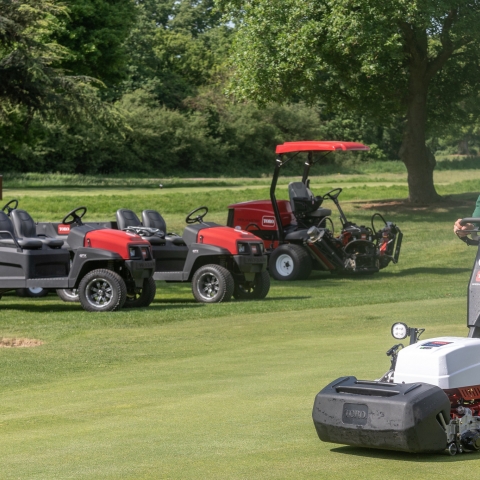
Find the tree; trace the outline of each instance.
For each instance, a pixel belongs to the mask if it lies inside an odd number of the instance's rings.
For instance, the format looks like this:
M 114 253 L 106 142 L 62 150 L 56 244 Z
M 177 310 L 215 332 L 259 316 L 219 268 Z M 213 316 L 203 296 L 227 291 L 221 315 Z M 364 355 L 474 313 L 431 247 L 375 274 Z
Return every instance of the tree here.
M 126 45 L 130 57 L 128 71 L 129 77 L 124 86 L 124 91 L 132 92 L 140 88 L 153 93 L 160 103 L 170 108 L 180 108 L 185 98 L 196 93 L 197 88 L 211 81 L 219 66 L 227 56 L 230 45 L 230 28 L 221 23 L 221 15 L 213 10 L 213 0 L 140 0 L 138 4 L 138 16 L 136 25 Z
M 69 13 L 63 24 L 63 28 L 57 31 L 55 37 L 58 43 L 69 49 L 69 55 L 63 59 L 61 64 L 63 68 L 78 75 L 86 75 L 100 80 L 108 86 L 112 86 L 125 78 L 128 59 L 125 43 L 135 23 L 137 11 L 136 1 L 128 0 L 64 0 L 63 4 L 67 6 Z
M 399 154 L 408 169 L 409 200 L 418 203 L 430 203 L 439 199 L 433 180 L 435 158 L 425 144 L 428 131 L 441 129 L 453 122 L 462 122 L 461 100 L 472 97 L 480 85 L 480 2 L 476 0 L 294 0 L 216 0 L 224 10 L 235 14 L 238 27 L 233 64 L 236 68 L 236 78 L 232 90 L 237 96 L 251 98 L 258 102 L 304 100 L 313 103 L 321 99 L 331 108 L 345 108 L 366 114 L 380 124 L 395 116 L 403 119 L 404 125 L 402 142 Z
M 0 158 L 18 160 L 21 155 L 44 136 L 43 124 L 49 121 L 58 121 L 65 125 L 73 124 L 82 119 L 88 119 L 89 124 L 101 122 L 107 125 L 118 120 L 109 107 L 99 99 L 98 88 L 102 83 L 88 76 L 72 74 L 59 67 L 70 54 L 68 49 L 54 40 L 55 36 L 64 28 L 64 22 L 68 17 L 68 8 L 51 0 L 0 0 L 0 137 L 2 141 L 0 145 Z M 37 162 L 23 162 L 20 168 L 36 170 L 39 166 Z M 20 166 L 16 160 L 15 169 Z

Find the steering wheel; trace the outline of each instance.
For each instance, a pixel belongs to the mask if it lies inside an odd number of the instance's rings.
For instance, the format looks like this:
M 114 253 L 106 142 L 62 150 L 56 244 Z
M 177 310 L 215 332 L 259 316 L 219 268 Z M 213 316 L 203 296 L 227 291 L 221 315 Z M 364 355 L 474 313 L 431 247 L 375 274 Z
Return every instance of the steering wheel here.
M 202 223 L 203 223 L 203 219 L 206 215 L 208 213 L 208 209 L 206 206 L 202 206 L 192 211 L 187 215 L 185 220 L 187 224 Z M 203 213 L 196 215 L 198 216 L 193 217 L 193 214 L 197 213 L 197 212 L 201 211 Z
M 5 205 L 3 206 L 2 211 L 8 215 L 9 216 L 11 212 L 12 211 L 18 207 L 18 203 L 19 203 L 17 199 L 14 199 L 10 201 Z M 13 208 L 9 205 L 14 204 Z
M 327 197 L 333 200 L 336 200 L 342 191 L 342 188 L 335 188 L 337 189 L 333 189 L 325 194 L 324 194 L 323 198 Z
M 77 224 L 79 226 L 83 224 L 82 220 L 81 220 L 87 211 L 87 208 L 84 206 L 80 207 L 78 207 L 71 211 L 63 218 L 61 223 L 67 225 Z M 69 217 L 72 217 L 72 219 L 68 221 Z

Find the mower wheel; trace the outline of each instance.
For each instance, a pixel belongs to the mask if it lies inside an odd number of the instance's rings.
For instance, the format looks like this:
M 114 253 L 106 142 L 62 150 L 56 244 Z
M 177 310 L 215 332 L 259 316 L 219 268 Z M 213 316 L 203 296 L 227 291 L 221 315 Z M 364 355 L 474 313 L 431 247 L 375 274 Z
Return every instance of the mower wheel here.
M 79 296 L 78 289 L 57 289 L 56 292 L 59 297 L 65 302 L 78 302 L 80 301 Z
M 239 282 L 235 282 L 235 285 L 233 295 L 235 299 L 241 300 L 262 299 L 266 297 L 269 291 L 270 287 L 270 277 L 268 271 L 264 271 L 255 274 L 255 280 L 250 282 L 244 280 Z
M 275 279 L 283 281 L 302 280 L 309 278 L 312 268 L 312 262 L 309 254 L 305 247 L 293 244 L 283 244 L 278 247 L 271 253 L 269 261 L 269 272 Z
M 16 292 L 17 296 L 21 297 L 38 298 L 43 297 L 48 295 L 49 291 L 49 289 L 40 287 L 31 287 L 33 288 L 17 289 Z
M 85 310 L 90 312 L 113 311 L 120 309 L 125 304 L 127 290 L 126 285 L 122 277 L 115 272 L 105 269 L 97 269 L 88 273 L 81 279 L 78 290 L 80 302 Z
M 194 274 L 192 280 L 192 291 L 197 301 L 205 303 L 212 303 L 227 302 L 231 299 L 234 289 L 234 280 L 232 274 L 225 268 L 218 265 L 211 264 L 200 267 Z
M 154 277 L 144 278 L 143 287 L 140 289 L 135 288 L 132 292 L 127 291 L 127 295 L 125 303 L 123 306 L 125 308 L 139 308 L 148 307 L 152 302 L 155 296 L 156 292 L 156 284 L 153 278 Z

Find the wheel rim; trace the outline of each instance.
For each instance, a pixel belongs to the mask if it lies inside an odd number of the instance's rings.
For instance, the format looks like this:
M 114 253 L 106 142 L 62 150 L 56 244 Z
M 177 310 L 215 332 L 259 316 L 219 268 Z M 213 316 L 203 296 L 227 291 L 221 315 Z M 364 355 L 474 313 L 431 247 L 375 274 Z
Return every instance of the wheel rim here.
M 31 287 L 27 289 L 33 294 L 39 294 L 43 291 L 43 287 Z
M 293 270 L 294 266 L 294 264 L 291 256 L 287 254 L 281 254 L 277 259 L 275 264 L 278 274 L 282 276 L 287 276 L 291 274 Z
M 210 300 L 214 298 L 218 295 L 220 287 L 220 283 L 218 278 L 214 273 L 206 272 L 200 276 L 197 282 L 197 290 L 200 296 L 205 299 Z
M 109 305 L 113 300 L 113 287 L 110 282 L 103 278 L 93 278 L 87 285 L 85 292 L 87 301 L 91 305 L 95 307 L 105 307 Z
M 78 298 L 78 289 L 64 289 L 64 293 L 67 297 L 74 298 Z

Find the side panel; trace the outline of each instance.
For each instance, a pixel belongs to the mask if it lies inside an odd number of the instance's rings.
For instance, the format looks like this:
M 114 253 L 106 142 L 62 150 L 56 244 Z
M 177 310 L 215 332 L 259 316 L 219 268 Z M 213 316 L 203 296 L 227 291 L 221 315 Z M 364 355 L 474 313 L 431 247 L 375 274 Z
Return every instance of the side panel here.
M 261 200 L 230 205 L 229 208 L 228 226 L 236 228 L 238 226 L 245 230 L 252 223 L 251 229 L 257 228 L 263 231 L 274 232 L 278 231 L 271 200 Z M 290 202 L 286 200 L 277 200 L 278 205 L 283 227 L 296 224 L 295 218 L 291 208 Z
M 52 249 L 46 248 L 35 250 L 27 250 L 19 251 L 14 248 L 6 248 L 4 247 L 0 249 L 0 288 L 20 288 L 28 286 L 43 286 L 48 279 L 52 279 L 56 283 L 61 283 L 61 286 L 66 287 L 66 278 L 68 275 L 70 259 L 68 251 L 61 249 Z

